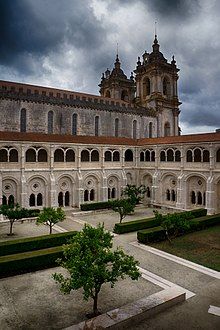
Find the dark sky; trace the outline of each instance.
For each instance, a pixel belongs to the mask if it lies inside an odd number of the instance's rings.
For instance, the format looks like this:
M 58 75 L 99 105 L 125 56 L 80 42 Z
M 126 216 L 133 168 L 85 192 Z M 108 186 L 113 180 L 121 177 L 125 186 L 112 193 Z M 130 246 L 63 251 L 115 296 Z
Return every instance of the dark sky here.
M 119 46 L 119 56 L 124 70 L 127 75 L 135 69 L 137 57 L 142 55 L 145 50 L 150 51 L 154 35 L 154 22 L 157 21 L 157 32 L 161 50 L 169 61 L 174 53 L 180 71 L 179 88 L 179 96 L 182 103 L 180 120 L 183 133 L 192 133 L 213 131 L 220 126 L 220 25 L 219 21 L 220 1 L 216 0 L 100 0 L 0 0 L 0 79 L 50 86 L 98 94 L 98 84 L 102 73 L 107 67 L 112 68 L 115 58 L 117 42 Z

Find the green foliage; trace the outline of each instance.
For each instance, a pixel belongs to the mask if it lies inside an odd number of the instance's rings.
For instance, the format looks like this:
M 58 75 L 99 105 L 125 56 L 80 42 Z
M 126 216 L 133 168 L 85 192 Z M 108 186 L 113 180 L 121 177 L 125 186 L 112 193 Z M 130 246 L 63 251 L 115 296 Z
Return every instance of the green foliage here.
M 110 207 L 108 200 L 107 202 L 101 202 L 89 203 L 81 204 L 80 207 L 82 211 L 94 210 L 103 209 L 109 209 Z
M 9 220 L 10 224 L 10 228 L 8 236 L 9 235 L 13 235 L 13 225 L 15 221 L 23 218 L 24 211 L 25 210 L 18 205 L 20 204 L 16 204 L 16 206 L 12 206 L 2 205 L 1 208 L 1 214 L 5 215 Z
M 97 315 L 98 311 L 97 305 L 98 297 L 101 287 L 105 283 L 110 283 L 112 288 L 119 278 L 123 278 L 127 275 L 134 280 L 138 279 L 140 275 L 137 267 L 138 263 L 132 256 L 126 255 L 119 247 L 114 251 L 111 250 L 112 246 L 112 235 L 108 232 L 104 230 L 104 225 L 99 225 L 96 229 L 88 225 L 85 225 L 82 231 L 76 234 L 69 243 L 70 244 L 64 246 L 64 260 L 59 260 L 59 264 L 63 267 L 68 270 L 70 277 L 65 277 L 61 274 L 54 273 L 53 276 L 56 282 L 60 283 L 60 290 L 64 293 L 70 293 L 71 290 L 76 290 L 83 287 L 83 293 L 85 301 L 92 297 L 94 302 L 93 309 L 94 315 Z
M 49 226 L 50 230 L 50 235 L 52 232 L 52 228 L 55 224 L 59 222 L 64 221 L 65 217 L 65 215 L 64 211 L 60 208 L 54 209 L 56 208 L 49 207 L 45 207 L 41 213 L 39 215 L 36 222 L 37 224 L 41 224 L 43 223 Z
M 116 199 L 118 200 L 109 201 L 110 207 L 111 205 L 112 210 L 118 213 L 119 213 L 120 219 L 120 224 L 122 221 L 126 216 L 127 215 L 133 212 L 134 212 L 135 204 L 132 203 L 131 200 L 127 199 Z
M 76 233 L 75 231 L 70 231 L 72 232 L 61 233 L 50 235 L 48 235 L 33 237 L 18 239 L 11 241 L 0 242 L 0 256 L 8 255 L 30 251 L 43 249 L 58 246 L 60 246 L 67 243 L 69 239 L 73 237 Z
M 165 232 L 163 228 L 159 226 L 157 227 L 152 228 L 148 229 L 145 229 L 137 232 L 137 238 L 138 242 L 146 244 L 153 242 L 156 242 L 165 240 L 166 238 Z
M 142 199 L 144 198 L 144 194 L 146 193 L 146 187 L 143 185 L 138 186 L 134 185 L 127 184 L 125 188 L 122 193 L 122 196 L 127 196 L 125 197 L 131 200 L 131 201 L 134 205 L 139 204 Z
M 62 246 L 57 246 L 59 247 L 54 247 L 47 249 L 40 250 L 29 252 L 10 255 L 0 257 L 0 277 L 5 277 L 18 274 L 35 271 L 41 269 L 53 267 L 57 265 L 56 260 L 63 256 Z

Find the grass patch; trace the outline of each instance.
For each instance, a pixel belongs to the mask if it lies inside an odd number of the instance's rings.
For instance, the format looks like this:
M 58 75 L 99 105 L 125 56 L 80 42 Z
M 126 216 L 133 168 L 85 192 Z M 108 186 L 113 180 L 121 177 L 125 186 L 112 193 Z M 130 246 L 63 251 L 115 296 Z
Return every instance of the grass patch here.
M 183 258 L 207 267 L 211 268 L 215 270 L 220 271 L 220 224 L 200 231 L 195 232 L 182 236 L 176 238 L 172 240 L 172 245 L 170 245 L 168 241 L 164 241 L 150 244 L 151 246 L 169 253 Z

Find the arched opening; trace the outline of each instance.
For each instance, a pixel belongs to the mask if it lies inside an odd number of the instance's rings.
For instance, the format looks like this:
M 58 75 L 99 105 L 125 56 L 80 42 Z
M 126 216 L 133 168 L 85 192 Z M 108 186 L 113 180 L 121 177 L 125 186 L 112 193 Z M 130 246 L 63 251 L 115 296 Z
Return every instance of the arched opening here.
M 111 198 L 114 199 L 116 196 L 116 190 L 113 186 L 111 194 Z
M 160 161 L 165 161 L 166 160 L 165 151 L 161 151 L 160 154 Z
M 166 191 L 166 198 L 169 202 L 170 200 L 170 190 L 168 188 Z
M 204 150 L 203 153 L 203 162 L 209 162 L 210 160 L 210 154 L 208 150 Z
M 21 109 L 20 116 L 20 132 L 26 132 L 26 121 L 27 123 L 26 116 L 26 109 L 22 108 L 24 109 Z
M 140 154 L 140 160 L 142 163 L 145 159 L 144 160 L 145 156 L 144 158 L 145 154 L 144 151 L 141 151 Z
M 38 162 L 47 162 L 47 151 L 44 149 L 40 149 L 38 152 Z
M 111 151 L 106 151 L 105 153 L 104 160 L 107 161 L 112 161 L 112 155 Z
M 181 152 L 178 150 L 176 150 L 175 153 L 175 162 L 180 162 L 181 160 Z
M 90 201 L 94 201 L 95 197 L 95 193 L 94 189 L 91 189 L 90 194 Z
M 187 150 L 187 162 L 192 162 L 193 158 L 192 157 L 192 151 L 191 150 Z
M 33 194 L 31 194 L 29 198 L 29 206 L 31 207 L 35 206 L 35 195 Z
M 114 151 L 113 154 L 113 161 L 120 161 L 120 155 L 119 151 Z
M 42 206 L 43 204 L 43 197 L 41 193 L 38 193 L 37 196 L 37 206 Z
M 99 160 L 99 152 L 97 150 L 93 150 L 91 153 L 91 161 L 94 162 L 98 162 Z
M 152 138 L 153 134 L 153 125 L 151 121 L 149 124 L 149 138 Z
M 147 150 L 145 152 L 145 161 L 149 162 L 150 160 L 150 152 L 151 151 Z
M 204 191 L 203 196 L 203 204 L 205 207 L 206 203 L 206 193 Z
M 63 207 L 63 192 L 59 192 L 58 197 L 58 203 L 59 207 Z
M 53 119 L 54 115 L 53 111 L 49 111 L 48 114 L 48 134 L 52 134 L 53 132 Z
M 163 94 L 167 96 L 171 95 L 170 94 L 170 82 L 168 78 L 166 76 L 163 80 Z
M 112 189 L 108 188 L 108 200 L 111 199 L 111 190 Z
M 8 160 L 8 153 L 6 149 L 1 149 L 0 152 L 0 162 L 7 162 Z
M 95 116 L 95 136 L 99 136 L 99 116 Z
M 107 90 L 105 94 L 105 97 L 110 98 L 111 98 L 111 94 L 109 90 Z
M 75 154 L 74 150 L 70 149 L 69 148 L 66 152 L 66 162 L 75 162 Z
M 89 200 L 89 194 L 88 190 L 85 190 L 84 193 L 84 200 L 85 202 Z
M 171 130 L 170 123 L 168 122 L 166 122 L 164 126 L 164 136 L 170 136 L 171 134 Z
M 197 193 L 197 203 L 198 205 L 202 205 L 203 204 L 202 201 L 202 194 L 199 190 Z
M 81 162 L 89 162 L 89 151 L 87 150 L 82 150 L 81 155 Z
M 133 151 L 129 149 L 128 148 L 125 152 L 125 161 L 128 162 L 133 162 Z
M 72 135 L 77 135 L 77 115 L 75 112 L 72 116 Z
M 121 100 L 128 101 L 129 100 L 128 95 L 128 94 L 127 90 L 123 90 L 121 94 Z
M 191 202 L 192 204 L 196 204 L 196 196 L 195 191 L 192 191 L 191 194 Z
M 171 197 L 172 201 L 175 201 L 176 199 L 176 194 L 174 190 L 172 190 L 171 193 Z
M 133 139 L 137 139 L 137 122 L 135 119 L 133 122 L 132 135 Z
M 14 202 L 14 196 L 12 195 L 10 195 L 8 199 L 8 204 L 10 207 L 14 207 L 15 203 Z
M 194 162 L 201 162 L 201 150 L 197 148 L 194 150 Z
M 146 190 L 146 194 L 149 199 L 151 196 L 151 194 L 150 187 L 147 187 Z
M 9 153 L 9 162 L 18 162 L 18 151 L 15 149 L 11 149 Z
M 64 162 L 64 151 L 61 149 L 56 149 L 54 153 L 54 162 Z
M 2 199 L 2 203 L 3 205 L 7 205 L 7 199 L 5 195 L 3 195 Z
M 119 135 L 119 120 L 117 117 L 115 120 L 115 137 L 118 137 Z
M 152 151 L 151 154 L 151 161 L 154 162 L 155 162 L 155 151 Z
M 174 153 L 172 149 L 168 149 L 167 152 L 167 161 L 171 162 L 174 161 Z
M 218 149 L 216 153 L 216 162 L 220 162 L 220 149 Z
M 151 90 L 151 86 L 150 79 L 147 77 L 146 77 L 143 82 L 143 97 L 145 97 L 149 95 L 150 95 Z
M 66 191 L 65 194 L 65 206 L 69 206 L 70 204 L 70 195 L 69 191 Z
M 26 152 L 26 162 L 36 162 L 36 151 L 33 149 L 28 149 Z

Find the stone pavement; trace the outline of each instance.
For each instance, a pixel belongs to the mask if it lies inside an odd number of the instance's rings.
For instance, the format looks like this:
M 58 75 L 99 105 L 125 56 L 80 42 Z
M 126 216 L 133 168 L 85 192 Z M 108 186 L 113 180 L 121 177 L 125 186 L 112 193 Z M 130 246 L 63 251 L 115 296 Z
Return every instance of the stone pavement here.
M 201 269 L 193 269 L 186 265 L 183 265 L 173 260 L 165 259 L 163 256 L 154 254 L 133 244 L 136 240 L 136 232 L 123 235 L 116 235 L 114 238 L 114 247 L 120 245 L 128 253 L 134 256 L 140 263 L 140 267 L 151 275 L 153 280 L 151 282 L 143 279 L 137 282 L 120 282 L 119 286 L 108 294 L 106 290 L 103 296 L 105 309 L 119 306 L 133 300 L 163 289 L 167 282 L 171 285 L 177 285 L 191 292 L 191 297 L 185 302 L 155 316 L 137 325 L 133 325 L 131 330 L 152 329 L 165 329 L 169 330 L 196 329 L 212 330 L 220 328 L 220 317 L 207 312 L 210 306 L 220 306 L 220 288 L 219 273 L 215 272 L 216 276 L 212 274 L 201 272 Z M 6 279 L 0 280 L 0 329 L 60 329 L 81 321 L 85 311 L 88 311 L 91 306 L 91 302 L 87 303 L 83 301 L 80 293 L 75 292 L 71 294 L 72 299 L 59 293 L 55 285 L 52 281 L 49 275 L 54 272 L 54 269 L 50 270 L 42 271 Z M 85 215 L 74 213 L 70 210 L 67 212 L 68 218 L 62 223 L 57 224 L 59 227 L 66 230 L 80 230 L 83 226 L 85 222 L 96 225 L 100 222 L 104 221 L 106 229 L 112 230 L 117 214 L 110 211 L 86 213 Z M 137 212 L 134 218 L 143 218 L 145 215 L 152 216 L 152 209 L 144 209 L 140 207 Z M 47 327 L 43 321 L 46 318 L 51 321 Z M 76 308 L 80 316 L 76 317 Z M 160 279 L 155 282 L 154 278 Z

